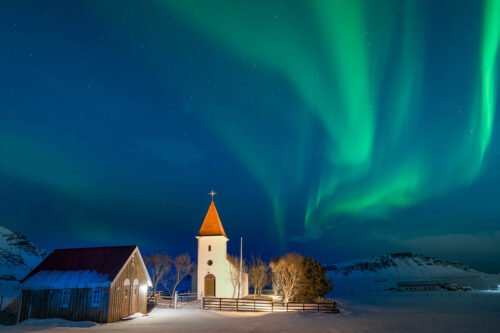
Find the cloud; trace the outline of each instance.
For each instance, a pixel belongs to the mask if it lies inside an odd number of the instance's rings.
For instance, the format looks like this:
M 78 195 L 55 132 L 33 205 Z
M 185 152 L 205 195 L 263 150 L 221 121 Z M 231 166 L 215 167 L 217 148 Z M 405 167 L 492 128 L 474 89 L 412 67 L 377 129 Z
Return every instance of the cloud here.
M 290 240 L 294 242 L 300 243 L 304 243 L 317 240 L 321 238 L 323 236 L 324 232 L 323 228 L 315 226 L 305 230 L 305 233 L 298 235 L 290 237 Z
M 418 237 L 396 241 L 400 246 L 417 252 L 425 253 L 448 254 L 453 253 L 454 256 L 458 256 L 475 259 L 479 257 L 485 257 L 500 254 L 500 230 L 487 233 L 467 234 L 449 234 Z

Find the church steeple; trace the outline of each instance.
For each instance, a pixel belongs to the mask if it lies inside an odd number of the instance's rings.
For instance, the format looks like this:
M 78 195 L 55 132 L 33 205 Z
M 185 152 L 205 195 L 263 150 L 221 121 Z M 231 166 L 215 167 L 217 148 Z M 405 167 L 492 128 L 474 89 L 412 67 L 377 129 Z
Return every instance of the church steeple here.
M 213 190 L 208 194 L 212 196 L 212 201 L 209 207 L 202 225 L 197 235 L 198 236 L 223 236 L 227 238 L 216 208 L 213 197 L 214 198 L 215 193 L 216 194 Z

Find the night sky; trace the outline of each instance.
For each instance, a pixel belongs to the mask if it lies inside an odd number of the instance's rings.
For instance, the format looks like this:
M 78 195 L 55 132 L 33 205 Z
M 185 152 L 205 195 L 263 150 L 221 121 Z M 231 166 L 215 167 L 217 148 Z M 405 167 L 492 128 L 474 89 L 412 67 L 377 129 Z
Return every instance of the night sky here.
M 299 251 L 328 263 L 391 252 L 409 251 L 460 261 L 487 272 L 500 272 L 500 127 L 496 119 L 499 71 L 500 1 L 355 1 L 186 1 L 0 1 L 0 225 L 22 233 L 44 248 L 138 244 L 143 252 L 196 253 L 196 235 L 210 202 L 209 190 L 216 190 L 215 202 L 230 241 L 229 250 L 237 253 L 239 236 L 244 236 L 244 255 L 259 254 L 268 259 L 285 251 Z

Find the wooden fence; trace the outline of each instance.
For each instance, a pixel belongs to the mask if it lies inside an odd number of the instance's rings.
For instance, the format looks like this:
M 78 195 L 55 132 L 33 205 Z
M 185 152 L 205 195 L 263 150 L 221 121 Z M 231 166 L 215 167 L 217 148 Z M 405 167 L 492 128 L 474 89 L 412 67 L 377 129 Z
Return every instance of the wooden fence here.
M 162 292 L 157 292 L 155 296 L 151 293 L 148 294 L 148 301 L 151 307 L 154 306 L 160 307 L 177 308 L 180 304 L 181 308 L 182 306 L 190 303 L 197 302 L 197 293 L 176 293 L 177 296 L 169 296 Z
M 270 300 L 254 299 L 221 298 L 210 297 L 205 297 L 203 300 L 203 309 L 207 310 L 228 311 L 266 312 L 313 312 L 336 313 L 340 313 L 336 306 L 336 302 L 308 303 L 290 302 L 286 303 L 280 302 L 274 302 Z

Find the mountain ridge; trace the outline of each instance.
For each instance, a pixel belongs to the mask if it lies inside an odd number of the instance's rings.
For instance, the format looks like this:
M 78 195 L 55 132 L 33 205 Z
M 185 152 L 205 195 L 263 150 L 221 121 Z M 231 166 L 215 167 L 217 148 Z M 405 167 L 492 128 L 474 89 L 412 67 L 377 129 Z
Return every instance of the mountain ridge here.
M 437 281 L 441 283 L 452 283 L 480 290 L 485 290 L 495 288 L 500 284 L 500 275 L 490 274 L 481 272 L 457 261 L 440 259 L 425 255 L 408 252 L 394 253 L 340 263 L 333 265 L 325 266 L 328 275 L 332 280 L 338 293 L 347 292 L 351 294 L 355 292 L 378 291 L 388 290 L 397 286 L 398 282 L 409 281 Z
M 457 261 L 442 259 L 437 258 L 420 254 L 416 254 L 409 252 L 393 253 L 362 259 L 354 260 L 333 265 L 326 266 L 326 270 L 336 275 L 342 275 L 346 277 L 350 275 L 357 277 L 364 275 L 376 275 L 391 272 L 398 275 L 406 275 L 413 276 L 421 274 L 425 276 L 442 274 L 455 275 L 485 274 Z
M 25 236 L 17 232 L 14 232 L 0 225 L 0 279 L 7 280 L 20 280 L 27 274 L 46 257 L 47 252 L 33 243 Z

